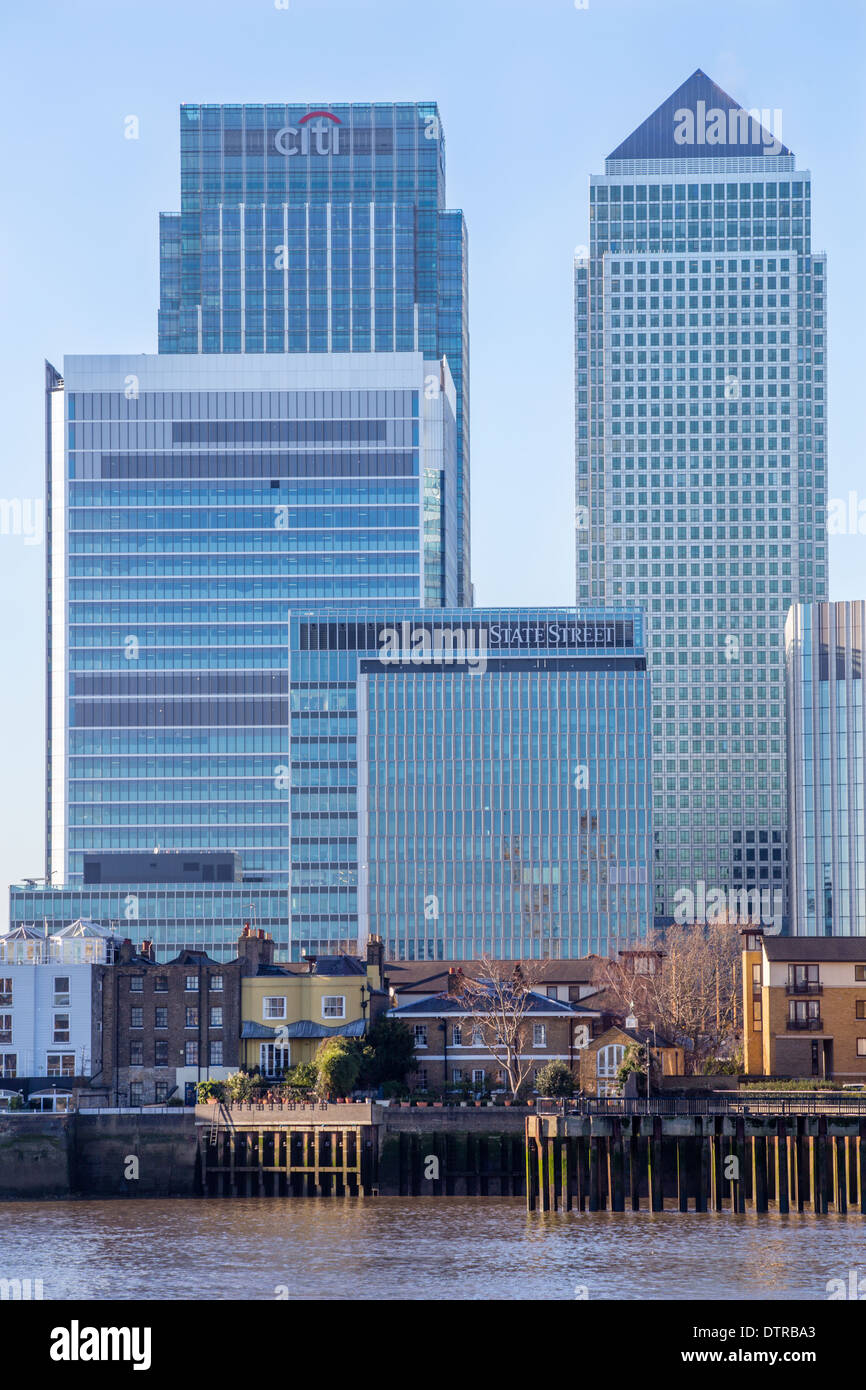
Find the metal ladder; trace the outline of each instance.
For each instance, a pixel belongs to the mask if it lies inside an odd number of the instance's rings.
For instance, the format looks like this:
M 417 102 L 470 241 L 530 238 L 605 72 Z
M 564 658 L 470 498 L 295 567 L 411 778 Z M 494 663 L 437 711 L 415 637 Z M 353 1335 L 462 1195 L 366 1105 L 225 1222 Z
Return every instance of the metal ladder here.
M 215 1146 L 218 1138 L 220 1118 L 222 1107 L 218 1101 L 215 1106 L 209 1136 L 209 1145 Z

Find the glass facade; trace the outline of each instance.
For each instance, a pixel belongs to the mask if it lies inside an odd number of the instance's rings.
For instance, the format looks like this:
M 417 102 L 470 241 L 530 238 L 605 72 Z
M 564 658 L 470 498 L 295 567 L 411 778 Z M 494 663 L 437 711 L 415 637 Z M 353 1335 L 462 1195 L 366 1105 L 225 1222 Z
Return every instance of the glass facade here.
M 315 356 L 223 357 L 219 371 L 208 358 L 134 357 L 66 358 L 63 379 L 49 369 L 49 659 L 48 818 L 49 868 L 57 885 L 79 884 L 86 850 L 238 851 L 247 883 L 285 886 L 288 881 L 288 812 L 284 787 L 289 706 L 286 622 L 289 609 L 345 601 L 361 607 L 387 600 L 440 607 L 457 599 L 457 552 L 449 512 L 456 471 L 455 391 L 445 363 L 425 362 L 419 353 Z M 242 902 L 231 923 L 250 916 Z
M 589 245 L 577 249 L 575 265 L 577 603 L 640 604 L 648 616 L 647 644 L 653 676 L 654 912 L 661 925 L 672 918 L 678 892 L 753 887 L 783 890 L 785 879 L 785 766 L 783 621 L 791 602 L 826 597 L 826 282 L 824 258 L 810 250 L 811 180 L 772 132 L 737 123 L 746 114 L 702 73 L 696 73 L 606 160 L 605 174 L 591 177 Z M 701 115 L 728 131 L 725 139 L 708 138 Z
M 355 353 L 417 351 L 429 359 L 447 358 L 456 388 L 458 602 L 471 603 L 469 548 L 469 438 L 466 226 L 461 212 L 445 208 L 445 140 L 436 103 L 355 103 L 325 107 L 307 104 L 183 105 L 180 112 L 181 210 L 160 216 L 159 353 Z
M 793 605 L 786 620 L 789 835 L 789 913 L 791 934 L 807 936 L 866 936 L 866 814 L 863 795 L 866 782 L 866 685 L 863 678 L 864 640 L 866 636 L 866 601 Z
M 354 610 L 294 612 L 290 619 L 291 939 L 294 950 L 328 951 L 335 939 L 378 933 L 392 959 L 464 959 L 488 953 L 501 958 L 579 956 L 589 951 L 607 952 L 647 934 L 650 916 L 649 690 L 641 613 L 629 610 L 495 609 L 424 611 L 381 605 L 373 617 Z

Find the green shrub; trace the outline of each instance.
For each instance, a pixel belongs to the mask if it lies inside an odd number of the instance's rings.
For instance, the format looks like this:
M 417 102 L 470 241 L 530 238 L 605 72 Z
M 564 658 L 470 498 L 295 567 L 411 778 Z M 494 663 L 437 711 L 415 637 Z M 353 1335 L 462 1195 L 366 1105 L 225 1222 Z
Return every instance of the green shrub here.
M 207 1103 L 209 1099 L 213 1098 L 221 1103 L 225 1097 L 225 1088 L 222 1082 L 210 1080 L 206 1080 L 198 1082 L 197 1089 L 197 1100 L 199 1104 Z
M 539 1070 L 536 1082 L 536 1089 L 541 1096 L 550 1097 L 571 1097 L 575 1090 L 575 1079 L 571 1070 L 563 1060 L 553 1060 Z
M 339 1036 L 335 1036 L 322 1041 L 317 1052 L 315 1061 L 318 1077 L 318 1088 L 325 1096 L 348 1096 L 354 1088 L 361 1068 L 361 1052 L 354 1040 Z

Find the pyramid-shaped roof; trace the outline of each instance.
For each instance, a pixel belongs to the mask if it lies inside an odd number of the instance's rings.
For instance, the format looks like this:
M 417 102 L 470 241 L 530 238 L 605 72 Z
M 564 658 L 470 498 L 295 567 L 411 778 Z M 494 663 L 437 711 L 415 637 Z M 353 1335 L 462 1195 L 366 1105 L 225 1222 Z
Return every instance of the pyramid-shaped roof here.
M 79 918 L 51 935 L 53 940 L 74 938 L 110 938 L 115 935 L 113 931 L 92 920 Z
M 43 941 L 45 938 L 43 931 L 34 926 L 24 924 L 21 924 L 0 936 L 0 940 L 7 942 L 19 940 L 38 940 Z
M 751 116 L 699 68 L 608 156 L 610 160 L 673 158 L 724 158 L 750 156 L 790 155 L 791 151 L 776 138 L 776 134 Z M 772 112 L 764 111 L 762 115 L 771 118 Z

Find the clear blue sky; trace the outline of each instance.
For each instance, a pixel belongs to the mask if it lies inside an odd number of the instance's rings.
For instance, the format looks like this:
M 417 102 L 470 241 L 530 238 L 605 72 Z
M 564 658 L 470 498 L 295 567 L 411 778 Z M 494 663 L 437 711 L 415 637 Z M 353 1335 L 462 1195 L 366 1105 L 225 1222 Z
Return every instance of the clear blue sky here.
M 61 366 L 63 353 L 156 351 L 157 212 L 179 207 L 178 105 L 183 101 L 438 100 L 447 137 L 448 204 L 465 209 L 470 240 L 473 569 L 478 603 L 568 603 L 573 601 L 572 252 L 587 239 L 587 178 L 618 143 L 698 66 L 747 107 L 781 108 L 783 140 L 813 174 L 813 245 L 829 252 L 830 494 L 864 496 L 864 236 L 866 9 L 861 0 L 591 0 L 585 10 L 566 0 L 294 0 L 283 10 L 269 0 L 73 0 L 69 3 L 8 6 L 2 21 L 3 163 L 7 212 L 0 237 L 3 306 L 1 498 L 43 497 L 43 358 Z M 6 883 L 43 872 L 44 547 L 0 534 L 3 780 L 0 804 L 0 925 L 6 920 Z M 831 597 L 866 597 L 866 534 L 831 542 Z M 124 117 L 139 117 L 140 140 L 124 140 Z

